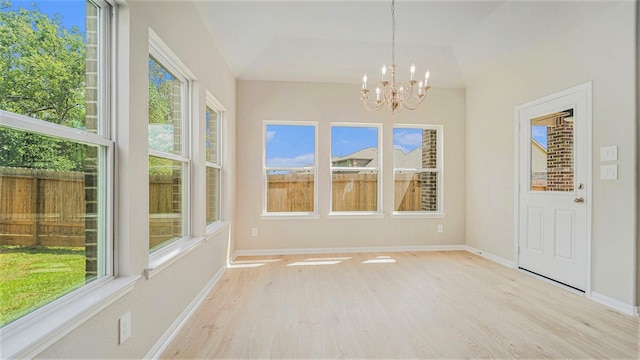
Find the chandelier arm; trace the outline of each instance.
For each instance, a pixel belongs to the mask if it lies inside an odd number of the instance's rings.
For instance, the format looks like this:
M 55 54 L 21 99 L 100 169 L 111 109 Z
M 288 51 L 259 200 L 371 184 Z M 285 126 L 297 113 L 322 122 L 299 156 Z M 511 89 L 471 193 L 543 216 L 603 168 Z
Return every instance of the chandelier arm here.
M 428 86 L 424 88 L 424 93 L 421 95 L 416 95 L 416 96 L 418 100 L 416 103 L 411 104 L 408 102 L 403 102 L 403 106 L 409 110 L 414 110 L 425 100 L 427 96 L 427 92 L 430 87 Z
M 403 95 L 403 101 L 407 101 L 411 99 L 411 95 L 412 95 L 414 90 L 415 82 L 413 84 L 410 80 L 406 85 L 405 88 L 409 88 L 409 91 L 404 94 Z
M 363 103 L 366 109 L 370 111 L 379 111 L 383 108 L 384 104 L 384 102 L 382 101 L 378 101 L 375 103 L 368 101 L 368 96 L 364 95 L 363 95 L 361 99 L 363 100 Z
M 405 108 L 409 110 L 414 110 L 423 102 L 426 97 L 424 96 L 420 98 L 419 98 L 418 102 L 414 103 L 415 104 L 410 104 L 406 102 L 403 102 L 404 109 Z

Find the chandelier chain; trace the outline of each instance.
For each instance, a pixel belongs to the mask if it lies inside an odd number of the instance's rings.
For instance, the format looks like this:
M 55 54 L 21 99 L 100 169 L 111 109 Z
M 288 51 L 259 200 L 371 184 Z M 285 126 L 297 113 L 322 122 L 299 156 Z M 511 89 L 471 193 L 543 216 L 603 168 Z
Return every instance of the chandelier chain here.
M 395 12 L 395 0 L 392 0 L 391 6 L 392 24 L 392 65 L 395 65 L 395 33 L 396 29 Z

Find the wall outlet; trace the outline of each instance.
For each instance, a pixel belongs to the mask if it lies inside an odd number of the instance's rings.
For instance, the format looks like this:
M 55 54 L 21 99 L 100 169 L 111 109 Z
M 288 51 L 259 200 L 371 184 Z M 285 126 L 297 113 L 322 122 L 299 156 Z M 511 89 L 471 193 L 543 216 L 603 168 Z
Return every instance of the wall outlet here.
M 131 325 L 131 312 L 127 312 L 119 318 L 119 344 L 121 344 L 130 337 L 132 332 Z
M 258 235 L 258 229 L 257 227 L 253 227 L 251 230 L 251 234 L 253 237 L 257 237 Z
M 437 227 L 437 232 L 439 233 L 443 233 L 443 224 L 438 224 Z

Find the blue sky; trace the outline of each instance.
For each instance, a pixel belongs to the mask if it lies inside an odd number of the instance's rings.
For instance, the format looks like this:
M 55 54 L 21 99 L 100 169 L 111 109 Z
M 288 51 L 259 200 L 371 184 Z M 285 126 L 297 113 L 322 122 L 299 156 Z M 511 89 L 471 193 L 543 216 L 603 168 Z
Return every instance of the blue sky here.
M 65 28 L 70 28 L 73 26 L 77 26 L 81 32 L 85 32 L 86 1 L 82 0 L 42 0 L 38 1 L 28 0 L 8 0 L 13 4 L 12 8 L 16 9 L 20 7 L 28 9 L 33 9 L 34 4 L 43 13 L 51 17 L 55 14 L 59 14 L 61 20 Z
M 266 161 L 268 167 L 296 167 L 314 164 L 315 139 L 314 126 L 298 126 L 269 124 L 266 130 L 267 143 L 266 150 Z M 378 146 L 378 128 L 334 126 L 331 132 L 331 156 L 345 156 L 366 148 Z M 422 145 L 422 130 L 413 128 L 396 128 L 394 132 L 394 148 L 399 149 L 406 153 Z
M 545 126 L 532 126 L 532 135 L 531 133 L 532 138 L 538 142 L 542 147 L 546 149 L 547 147 L 547 127 Z

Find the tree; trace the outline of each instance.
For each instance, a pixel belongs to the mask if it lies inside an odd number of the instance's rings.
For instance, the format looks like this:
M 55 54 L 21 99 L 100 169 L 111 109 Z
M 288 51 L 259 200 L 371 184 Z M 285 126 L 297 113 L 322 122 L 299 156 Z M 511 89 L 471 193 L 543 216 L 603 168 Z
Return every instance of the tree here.
M 0 109 L 74 128 L 83 128 L 85 123 L 85 47 L 82 34 L 76 26 L 66 30 L 57 14 L 52 18 L 41 12 L 35 7 L 28 9 L 12 9 L 12 4 L 7 0 L 0 0 Z M 0 166 L 43 168 L 55 170 L 81 170 L 83 155 L 78 153 L 79 144 L 0 127 Z

